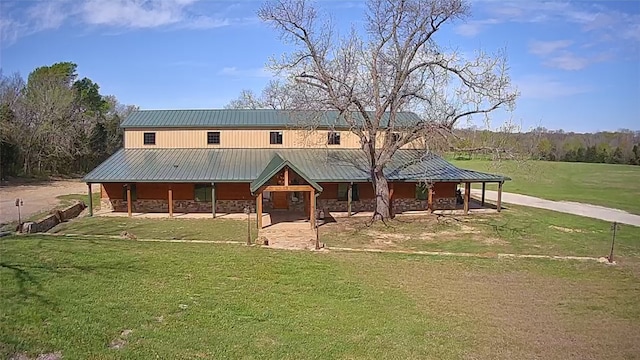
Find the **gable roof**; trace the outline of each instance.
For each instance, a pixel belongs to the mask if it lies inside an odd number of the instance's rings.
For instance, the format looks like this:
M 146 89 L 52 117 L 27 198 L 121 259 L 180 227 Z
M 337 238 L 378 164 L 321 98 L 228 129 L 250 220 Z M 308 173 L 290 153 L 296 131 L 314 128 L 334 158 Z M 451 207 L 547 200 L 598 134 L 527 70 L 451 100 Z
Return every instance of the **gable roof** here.
M 276 153 L 298 173 L 317 183 L 324 182 L 369 182 L 370 178 L 365 153 L 358 149 L 319 149 L 121 149 L 85 176 L 83 181 L 92 183 L 109 182 L 180 182 L 187 183 L 202 182 L 253 182 L 266 170 L 265 164 L 270 164 Z M 435 154 L 417 150 L 398 150 L 385 169 L 385 175 L 389 181 L 421 181 L 462 182 L 466 181 L 485 182 L 504 182 L 508 177 L 458 168 Z
M 322 187 L 314 181 L 309 178 L 304 172 L 300 171 L 297 167 L 287 160 L 283 159 L 279 153 L 275 153 L 270 161 L 260 174 L 250 185 L 250 189 L 251 193 L 254 193 L 262 186 L 274 176 L 286 167 L 288 167 L 301 177 L 318 192 L 322 192 Z
M 259 109 L 255 110 L 237 109 L 210 109 L 208 110 L 138 110 L 131 113 L 121 124 L 121 128 L 258 128 L 269 129 L 296 128 L 313 126 L 320 128 L 347 127 L 347 124 L 337 111 L 316 111 Z M 397 116 L 397 123 L 411 125 L 421 120 L 414 112 L 399 112 Z M 362 118 L 362 114 L 354 112 L 352 116 Z M 388 115 L 384 118 L 388 120 Z

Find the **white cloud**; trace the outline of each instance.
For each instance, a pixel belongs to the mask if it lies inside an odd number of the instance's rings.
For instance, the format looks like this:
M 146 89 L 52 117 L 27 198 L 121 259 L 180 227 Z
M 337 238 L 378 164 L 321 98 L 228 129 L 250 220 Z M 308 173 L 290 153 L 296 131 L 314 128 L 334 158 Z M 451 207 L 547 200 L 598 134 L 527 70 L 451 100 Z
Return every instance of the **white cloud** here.
M 150 1 L 138 0 L 57 0 L 49 1 L 26 2 L 27 6 L 17 7 L 0 3 L 0 11 L 4 15 L 0 19 L 0 39 L 5 47 L 21 38 L 41 31 L 58 28 L 68 22 L 73 22 L 88 25 L 111 28 L 125 29 L 138 29 L 162 27 L 198 29 L 209 29 L 238 24 L 245 25 L 255 22 L 255 18 L 228 18 L 224 16 L 226 9 L 231 8 L 235 4 L 225 4 L 221 6 L 217 3 L 201 0 L 154 0 Z M 195 6 L 199 1 L 208 8 L 205 14 Z M 212 5 L 221 9 L 211 10 Z
M 499 23 L 500 21 L 496 19 L 487 19 L 483 20 L 476 20 L 468 21 L 457 26 L 456 26 L 454 30 L 457 34 L 468 37 L 473 37 L 480 33 L 486 26 Z
M 543 75 L 530 75 L 518 79 L 514 79 L 514 83 L 518 88 L 521 93 L 522 98 L 548 99 L 571 96 L 589 92 L 593 90 L 590 86 L 575 84 L 568 84 Z
M 531 41 L 529 44 L 529 52 L 536 55 L 542 56 L 550 54 L 559 50 L 564 49 L 570 46 L 574 42 L 570 40 L 556 40 L 554 41 Z

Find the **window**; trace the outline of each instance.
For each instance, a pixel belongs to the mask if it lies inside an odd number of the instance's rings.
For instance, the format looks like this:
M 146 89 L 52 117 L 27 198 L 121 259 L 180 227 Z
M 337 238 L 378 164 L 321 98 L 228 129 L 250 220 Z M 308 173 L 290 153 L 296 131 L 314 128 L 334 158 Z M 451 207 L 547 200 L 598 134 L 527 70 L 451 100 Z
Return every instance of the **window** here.
M 212 185 L 210 184 L 196 184 L 194 188 L 194 198 L 196 202 L 211 202 L 212 200 Z
M 396 132 L 394 132 L 391 134 L 393 142 L 397 142 L 400 138 L 400 133 Z
M 331 131 L 332 132 L 328 132 L 328 145 L 340 145 L 340 133 Z
M 214 132 L 207 132 L 207 144 L 216 144 L 216 145 L 220 144 L 220 132 L 218 131 Z
M 144 145 L 155 145 L 156 143 L 156 137 L 154 132 L 145 132 L 143 135 L 143 141 Z
M 348 199 L 348 192 L 349 184 L 345 183 L 340 183 L 339 182 L 338 187 L 337 199 L 343 201 L 347 201 Z M 352 201 L 358 201 L 359 199 L 359 193 L 357 184 L 352 184 Z
M 416 187 L 416 199 L 421 200 L 426 200 L 427 198 L 428 186 L 427 186 L 424 184 L 417 184 Z
M 272 131 L 274 132 L 270 132 L 270 144 L 282 144 L 283 142 L 283 136 L 282 131 Z
M 127 202 L 127 186 L 130 186 L 131 188 L 131 200 L 136 202 L 137 198 L 136 184 L 129 184 L 123 186 L 123 198 L 122 196 L 123 201 Z

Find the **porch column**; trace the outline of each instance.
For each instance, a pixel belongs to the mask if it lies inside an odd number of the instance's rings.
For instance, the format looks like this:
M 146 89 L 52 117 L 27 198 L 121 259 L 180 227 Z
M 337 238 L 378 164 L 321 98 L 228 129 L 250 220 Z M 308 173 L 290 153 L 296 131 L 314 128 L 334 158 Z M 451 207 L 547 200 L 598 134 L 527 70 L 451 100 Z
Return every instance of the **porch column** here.
M 433 212 L 433 184 L 432 184 L 428 186 L 428 191 L 427 202 L 428 200 L 427 209 L 431 212 Z
M 481 202 L 481 206 L 484 206 L 485 204 L 485 192 L 486 184 L 484 181 L 482 184 L 482 189 Z
M 470 193 L 470 183 L 466 181 L 465 185 L 464 204 L 464 214 L 467 215 L 469 211 L 469 207 Z
M 131 188 L 131 184 L 128 184 L 126 185 L 127 189 L 127 205 L 128 217 L 132 217 L 132 203 Z
M 87 183 L 88 189 L 88 201 L 89 215 L 90 217 L 93 216 L 93 208 L 92 189 L 92 185 L 91 183 Z
M 350 183 L 348 189 L 348 202 L 347 206 L 348 214 L 349 218 L 352 214 L 352 191 L 353 183 Z
M 212 217 L 215 218 L 216 218 L 216 200 L 215 187 L 215 183 L 212 182 L 211 184 L 212 190 L 211 190 L 212 208 Z
M 263 195 L 262 191 L 260 191 L 257 196 L 256 201 L 256 209 L 257 223 L 257 227 L 258 229 L 262 229 L 262 221 L 263 215 L 262 217 L 263 208 L 262 210 L 263 204 Z
M 310 191 L 310 218 L 311 228 L 315 230 L 316 220 L 316 208 L 315 193 L 315 189 L 312 188 Z
M 284 184 L 285 186 L 289 186 L 289 168 L 287 167 L 285 167 L 284 172 Z
M 173 217 L 173 193 L 171 185 L 168 190 L 168 203 L 169 217 Z
M 393 183 L 390 183 L 389 196 L 389 202 L 388 207 L 389 205 L 389 213 L 391 218 L 394 218 L 393 199 L 394 191 L 394 187 Z
M 497 207 L 497 211 L 500 212 L 501 210 L 501 204 L 502 190 L 503 182 L 500 182 L 498 185 L 498 189 L 497 204 L 496 202 Z

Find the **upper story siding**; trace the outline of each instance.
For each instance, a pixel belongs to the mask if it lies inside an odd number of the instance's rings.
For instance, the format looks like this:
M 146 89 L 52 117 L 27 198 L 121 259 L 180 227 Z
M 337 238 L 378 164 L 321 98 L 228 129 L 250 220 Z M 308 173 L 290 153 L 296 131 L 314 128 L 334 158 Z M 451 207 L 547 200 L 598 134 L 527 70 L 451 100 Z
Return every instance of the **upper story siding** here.
M 335 132 L 340 133 L 340 144 L 328 145 L 328 130 L 318 130 L 312 131 L 287 129 L 283 130 L 243 129 L 182 129 L 176 128 L 142 129 L 126 128 L 124 134 L 124 148 L 136 148 L 317 148 L 356 149 L 361 147 L 360 140 L 357 135 L 347 130 Z M 220 132 L 220 144 L 207 144 L 207 132 Z M 282 144 L 270 144 L 270 135 L 272 131 L 282 132 Z M 144 145 L 144 133 L 155 133 L 155 145 Z M 402 148 L 420 148 L 419 141 Z M 381 134 L 377 143 L 382 144 L 383 138 Z

